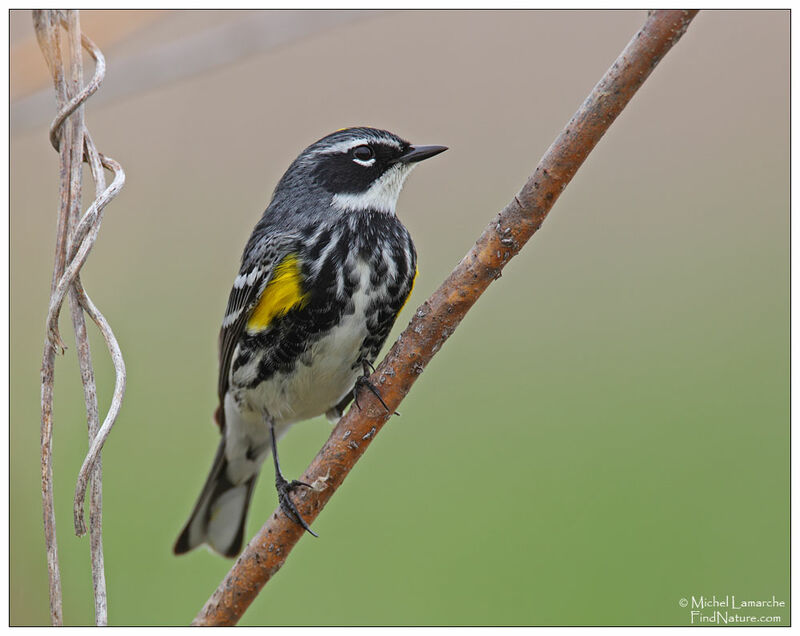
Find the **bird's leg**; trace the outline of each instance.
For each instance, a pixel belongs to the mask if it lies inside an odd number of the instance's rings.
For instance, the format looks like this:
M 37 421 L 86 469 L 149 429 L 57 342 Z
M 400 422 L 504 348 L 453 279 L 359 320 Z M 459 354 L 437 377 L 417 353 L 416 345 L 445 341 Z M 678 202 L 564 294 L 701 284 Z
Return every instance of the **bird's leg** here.
M 298 487 L 312 488 L 309 484 L 296 480 L 289 482 L 284 478 L 280 468 L 277 450 L 277 446 L 274 426 L 274 422 L 270 419 L 270 428 L 272 452 L 275 470 L 275 484 L 281 509 L 287 517 L 302 527 L 313 536 L 317 537 L 318 535 L 312 531 L 308 525 L 301 516 L 290 496 L 291 492 Z
M 361 410 L 361 407 L 358 401 L 358 397 L 359 389 L 362 387 L 366 388 L 375 395 L 388 413 L 391 412 L 389 408 L 384 401 L 378 389 L 369 379 L 370 369 L 373 373 L 375 370 L 374 366 L 366 359 L 362 359 L 363 375 L 359 376 L 356 380 L 353 391 L 353 399 L 356 406 Z

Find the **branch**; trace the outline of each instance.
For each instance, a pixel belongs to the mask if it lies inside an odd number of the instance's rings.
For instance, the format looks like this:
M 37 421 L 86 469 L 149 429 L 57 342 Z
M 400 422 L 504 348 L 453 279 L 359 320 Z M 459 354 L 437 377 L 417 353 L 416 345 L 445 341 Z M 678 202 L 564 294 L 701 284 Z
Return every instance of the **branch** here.
M 90 450 L 78 478 L 74 508 L 76 532 L 80 535 L 86 532 L 83 517 L 83 501 L 88 482 L 91 477 L 90 512 L 90 542 L 96 625 L 107 625 L 107 602 L 102 541 L 102 470 L 99 453 L 119 410 L 125 386 L 125 370 L 119 347 L 107 322 L 86 294 L 80 279 L 80 271 L 97 237 L 104 207 L 117 193 L 124 182 L 124 173 L 116 162 L 98 153 L 84 124 L 82 103 L 97 90 L 105 74 L 105 62 L 101 52 L 81 31 L 77 11 L 38 10 L 33 12 L 34 25 L 39 43 L 53 77 L 59 111 L 50 128 L 51 143 L 60 154 L 61 201 L 57 231 L 56 251 L 42 369 L 42 478 L 43 512 L 50 584 L 51 624 L 60 626 L 63 622 L 60 576 L 58 563 L 52 480 L 53 389 L 56 352 L 65 348 L 58 332 L 58 319 L 64 299 L 68 295 L 86 407 Z M 84 311 L 95 322 L 106 340 L 116 372 L 116 385 L 111 407 L 101 428 L 99 422 L 96 388 Z M 96 199 L 81 218 L 82 164 L 84 157 L 88 161 L 95 184 Z M 82 46 L 95 60 L 95 74 L 83 89 Z M 65 78 L 59 24 L 67 30 L 69 49 L 66 57 L 70 75 L 69 82 Z M 115 171 L 115 179 L 111 186 L 106 188 L 103 166 Z
M 410 323 L 371 378 L 392 411 L 399 405 L 425 367 L 492 281 L 500 277 L 503 268 L 539 228 L 557 199 L 588 155 L 658 63 L 683 34 L 696 14 L 696 10 L 650 11 L 645 23 L 596 86 L 544 155 L 533 174 L 514 198 L 489 224 L 474 246 L 440 287 L 416 312 Z M 277 509 L 249 544 L 195 619 L 192 625 L 231 625 L 236 623 L 265 584 L 280 568 L 304 531 Z M 337 424 L 328 440 L 300 479 L 314 486 L 296 497 L 298 511 L 309 523 L 314 520 L 389 418 L 375 398 L 362 410 L 352 408 Z

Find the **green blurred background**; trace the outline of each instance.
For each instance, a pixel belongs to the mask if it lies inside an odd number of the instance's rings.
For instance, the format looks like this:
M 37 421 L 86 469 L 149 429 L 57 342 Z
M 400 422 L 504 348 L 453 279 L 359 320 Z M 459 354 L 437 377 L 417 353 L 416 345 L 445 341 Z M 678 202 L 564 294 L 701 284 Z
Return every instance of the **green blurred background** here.
M 242 625 L 689 624 L 679 598 L 704 595 L 789 599 L 789 12 L 702 12 L 590 156 L 537 235 L 481 299 L 420 379 L 406 401 L 314 525 L 321 538 L 305 537 L 245 615 Z M 82 12 L 83 27 L 105 47 L 109 81 L 87 108 L 87 122 L 100 149 L 123 163 L 129 182 L 107 211 L 101 235 L 84 271 L 84 282 L 119 337 L 130 373 L 124 408 L 104 453 L 104 538 L 111 624 L 188 624 L 231 564 L 203 550 L 176 559 L 170 548 L 204 480 L 218 439 L 214 424 L 217 332 L 241 249 L 280 175 L 301 148 L 334 129 L 361 124 L 388 128 L 418 143 L 447 144 L 452 150 L 413 173 L 397 209 L 418 243 L 420 272 L 414 294 L 394 333 L 453 268 L 492 216 L 515 194 L 555 136 L 644 20 L 645 12 L 446 11 L 354 13 Z M 39 453 L 39 372 L 54 242 L 58 165 L 45 133 L 55 110 L 50 87 L 23 82 L 44 75 L 44 64 L 33 41 L 29 10 L 11 14 L 11 187 L 10 620 L 15 626 L 48 623 L 47 580 L 41 517 Z M 74 345 L 57 364 L 55 455 L 56 500 L 66 624 L 93 622 L 88 540 L 72 536 L 71 497 L 87 441 Z M 325 440 L 331 427 L 322 419 L 296 426 L 281 444 L 286 475 L 299 475 Z M 247 532 L 253 534 L 277 503 L 269 478 L 257 488 Z M 101 406 L 107 406 L 114 378 L 100 340 L 93 338 Z M 788 607 L 767 612 L 788 625 Z

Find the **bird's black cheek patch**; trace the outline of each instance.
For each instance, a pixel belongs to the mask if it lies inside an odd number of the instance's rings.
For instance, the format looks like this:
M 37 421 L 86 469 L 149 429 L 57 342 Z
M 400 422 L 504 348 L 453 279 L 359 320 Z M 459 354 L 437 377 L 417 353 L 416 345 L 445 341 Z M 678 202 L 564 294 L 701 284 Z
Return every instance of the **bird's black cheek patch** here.
M 314 170 L 313 176 L 316 182 L 332 194 L 343 193 L 360 193 L 366 191 L 369 187 L 380 175 L 382 170 L 378 161 L 372 166 L 364 166 L 356 163 L 350 155 L 339 154 L 326 157 L 320 161 Z

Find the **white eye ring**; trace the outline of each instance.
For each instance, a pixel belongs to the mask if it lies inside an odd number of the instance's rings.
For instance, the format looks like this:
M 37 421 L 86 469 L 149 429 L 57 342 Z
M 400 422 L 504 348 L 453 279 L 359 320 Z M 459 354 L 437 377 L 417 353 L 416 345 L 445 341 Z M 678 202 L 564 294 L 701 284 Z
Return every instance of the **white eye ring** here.
M 372 159 L 366 160 L 362 160 L 355 158 L 352 160 L 356 163 L 363 166 L 367 167 L 372 166 L 375 162 L 376 161 L 375 157 L 370 158 Z

